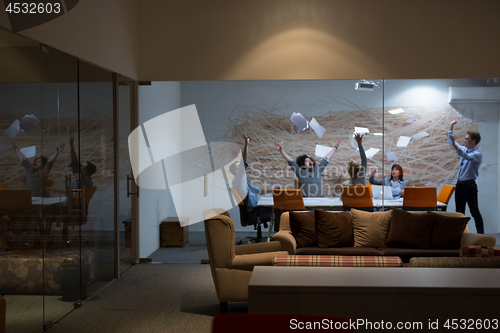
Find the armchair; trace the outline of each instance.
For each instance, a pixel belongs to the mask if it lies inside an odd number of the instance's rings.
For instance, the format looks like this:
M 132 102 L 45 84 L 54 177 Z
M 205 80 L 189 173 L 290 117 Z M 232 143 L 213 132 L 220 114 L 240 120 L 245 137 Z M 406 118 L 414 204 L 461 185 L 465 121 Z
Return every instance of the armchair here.
M 227 302 L 247 302 L 248 294 L 248 285 L 252 272 L 254 266 L 261 265 L 271 266 L 273 258 L 277 255 L 287 255 L 287 251 L 281 251 L 281 246 L 279 242 L 271 242 L 239 245 L 235 246 L 235 236 L 234 225 L 232 220 L 227 212 L 221 209 L 212 209 L 204 212 L 205 233 L 210 265 L 216 291 L 221 307 L 221 312 L 227 312 Z

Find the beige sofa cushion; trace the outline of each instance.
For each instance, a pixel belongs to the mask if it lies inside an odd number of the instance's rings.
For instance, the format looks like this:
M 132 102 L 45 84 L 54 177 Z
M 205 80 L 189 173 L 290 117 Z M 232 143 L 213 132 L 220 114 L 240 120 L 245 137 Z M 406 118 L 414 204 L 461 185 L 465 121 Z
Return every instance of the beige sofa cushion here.
M 381 248 L 386 247 L 385 242 L 387 238 L 391 217 L 391 211 L 381 212 L 367 212 L 359 210 L 351 209 L 351 214 L 353 223 L 354 235 L 354 247 L 368 247 Z

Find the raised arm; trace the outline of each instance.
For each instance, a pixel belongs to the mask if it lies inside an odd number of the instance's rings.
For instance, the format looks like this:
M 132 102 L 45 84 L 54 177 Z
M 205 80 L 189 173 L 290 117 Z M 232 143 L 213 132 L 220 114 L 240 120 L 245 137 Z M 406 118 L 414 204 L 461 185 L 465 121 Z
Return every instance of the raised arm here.
M 457 145 L 453 136 L 453 126 L 459 121 L 460 117 L 457 117 L 450 123 L 448 132 L 447 133 L 447 141 L 451 147 L 457 150 L 460 148 Z
M 69 137 L 70 152 L 71 162 L 77 163 L 78 161 L 78 160 L 74 147 L 74 134 Z
M 372 168 L 370 176 L 369 181 L 371 184 L 380 185 L 382 185 L 383 181 L 382 179 L 375 179 L 375 175 L 377 171 L 377 169 L 376 168 Z
M 16 143 L 14 139 L 11 139 L 11 142 L 12 146 L 20 160 L 22 160 L 26 158 L 24 154 L 21 152 Z
M 58 144 L 60 145 L 56 146 L 56 150 L 55 152 L 49 159 L 43 168 L 42 171 L 43 176 L 48 176 L 52 167 L 53 164 L 62 151 L 64 150 L 65 146 L 64 144 Z
M 342 140 L 340 137 L 337 141 L 337 142 L 334 148 L 325 156 L 328 160 L 331 159 L 338 149 L 339 146 Z
M 243 136 L 245 140 L 244 148 L 242 153 L 243 161 L 248 161 L 248 146 L 250 139 L 250 137 L 245 133 L 243 133 Z
M 286 160 L 287 161 L 289 161 L 293 159 L 285 152 L 284 151 L 280 143 L 281 142 L 275 141 L 274 144 L 274 146 L 281 154 Z
M 453 132 L 451 131 L 453 131 L 453 127 L 457 122 L 458 124 L 458 122 L 460 118 L 458 115 L 450 124 L 449 129 L 449 131 Z

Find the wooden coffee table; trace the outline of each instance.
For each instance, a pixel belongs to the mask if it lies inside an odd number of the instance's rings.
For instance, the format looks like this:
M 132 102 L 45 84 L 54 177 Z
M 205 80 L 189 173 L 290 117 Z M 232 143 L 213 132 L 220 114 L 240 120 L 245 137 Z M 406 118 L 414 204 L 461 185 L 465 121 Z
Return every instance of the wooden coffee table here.
M 249 284 L 248 307 L 249 313 L 316 314 L 342 316 L 355 320 L 362 320 L 380 323 L 381 320 L 395 324 L 399 322 L 420 322 L 424 331 L 437 320 L 441 332 L 447 320 L 451 324 L 450 320 L 473 319 L 500 320 L 498 309 L 498 302 L 500 298 L 500 269 L 440 268 L 322 267 L 297 267 L 259 266 L 254 268 Z M 358 327 L 359 331 L 373 331 L 373 329 Z

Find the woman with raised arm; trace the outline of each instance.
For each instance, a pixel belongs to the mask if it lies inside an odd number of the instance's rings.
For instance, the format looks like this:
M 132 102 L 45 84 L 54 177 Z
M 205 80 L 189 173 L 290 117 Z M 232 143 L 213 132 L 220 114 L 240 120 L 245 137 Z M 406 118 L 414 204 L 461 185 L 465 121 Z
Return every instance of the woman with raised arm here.
M 274 142 L 275 147 L 285 159 L 296 175 L 301 184 L 302 192 L 304 197 L 323 197 L 321 174 L 337 150 L 342 140 L 339 138 L 334 148 L 330 150 L 330 151 L 317 166 L 314 159 L 304 154 L 297 157 L 295 161 L 284 151 L 280 142 Z
M 394 199 L 400 198 L 404 196 L 404 188 L 411 185 L 408 180 L 403 179 L 403 170 L 401 166 L 395 163 L 391 168 L 391 177 L 386 177 L 382 180 L 383 179 L 375 179 L 375 175 L 377 171 L 376 167 L 372 169 L 369 181 L 371 184 L 380 185 L 390 186 L 392 193 Z
M 358 145 L 361 161 L 361 165 L 357 162 L 353 160 L 350 160 L 347 166 L 347 170 L 350 178 L 343 183 L 342 182 L 342 186 L 355 186 L 357 185 L 366 186 L 366 178 L 367 160 L 365 152 L 362 144 L 362 140 L 363 136 L 356 132 L 354 138 Z
M 25 184 L 25 188 L 29 188 L 33 191 L 31 192 L 32 197 L 42 197 L 45 189 L 47 179 L 50 173 L 53 164 L 59 155 L 64 149 L 66 145 L 62 144 L 58 145 L 54 154 L 49 158 L 42 156 L 36 158 L 32 165 L 25 156 L 20 150 L 17 145 L 14 139 L 11 139 L 12 146 L 20 160 L 22 165 L 24 166 L 28 173 Z

